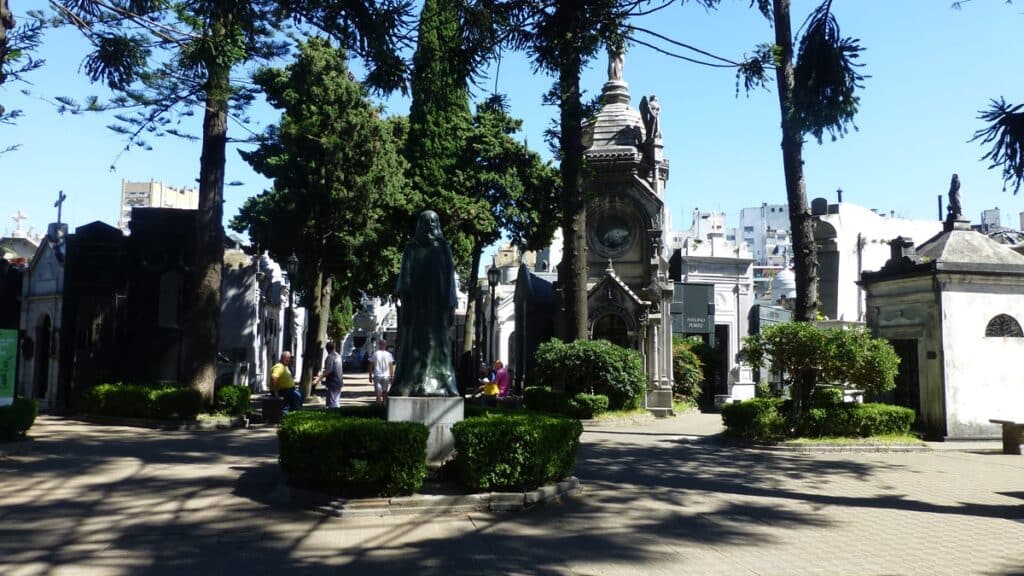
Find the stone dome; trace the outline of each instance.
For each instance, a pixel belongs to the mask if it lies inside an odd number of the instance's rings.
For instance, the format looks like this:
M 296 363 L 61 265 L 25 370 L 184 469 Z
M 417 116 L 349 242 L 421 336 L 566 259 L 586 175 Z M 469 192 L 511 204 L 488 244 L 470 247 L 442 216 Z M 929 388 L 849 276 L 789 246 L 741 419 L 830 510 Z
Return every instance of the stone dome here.
M 771 289 L 773 300 L 785 299 L 790 300 L 795 298 L 796 290 L 795 273 L 790 269 L 785 269 L 776 274 L 772 282 Z
M 603 86 L 601 98 L 602 107 L 596 116 L 583 126 L 583 143 L 586 156 L 601 155 L 630 155 L 639 158 L 640 153 L 636 145 L 644 140 L 644 129 L 639 111 L 630 106 L 630 96 L 627 83 L 620 80 L 610 80 Z

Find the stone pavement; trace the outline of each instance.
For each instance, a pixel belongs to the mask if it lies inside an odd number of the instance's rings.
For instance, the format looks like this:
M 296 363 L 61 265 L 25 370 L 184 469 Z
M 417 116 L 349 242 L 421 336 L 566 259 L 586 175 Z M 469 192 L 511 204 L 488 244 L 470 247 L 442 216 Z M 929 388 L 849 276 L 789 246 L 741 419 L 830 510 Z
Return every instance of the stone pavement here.
M 1024 457 L 998 454 L 998 442 L 973 444 L 969 451 L 937 450 L 922 453 L 804 454 L 720 447 L 715 438 L 720 429 L 718 415 L 690 414 L 639 425 L 611 424 L 587 428 L 576 474 L 584 486 L 583 496 L 519 513 L 426 514 L 409 516 L 337 518 L 275 505 L 272 495 L 277 479 L 275 428 L 220 431 L 164 431 L 90 424 L 43 416 L 31 431 L 32 444 L 0 461 L 0 571 L 1 575 L 258 574 L 486 575 L 869 574 L 1024 574 Z

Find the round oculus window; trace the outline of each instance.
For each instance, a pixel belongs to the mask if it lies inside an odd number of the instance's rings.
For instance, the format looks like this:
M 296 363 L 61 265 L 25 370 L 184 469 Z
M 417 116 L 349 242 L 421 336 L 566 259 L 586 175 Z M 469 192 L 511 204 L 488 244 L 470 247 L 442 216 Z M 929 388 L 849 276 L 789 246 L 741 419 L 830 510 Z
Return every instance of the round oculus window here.
M 636 240 L 635 221 L 631 207 L 620 202 L 614 202 L 593 211 L 589 228 L 590 243 L 602 257 L 614 258 L 621 255 L 630 249 Z

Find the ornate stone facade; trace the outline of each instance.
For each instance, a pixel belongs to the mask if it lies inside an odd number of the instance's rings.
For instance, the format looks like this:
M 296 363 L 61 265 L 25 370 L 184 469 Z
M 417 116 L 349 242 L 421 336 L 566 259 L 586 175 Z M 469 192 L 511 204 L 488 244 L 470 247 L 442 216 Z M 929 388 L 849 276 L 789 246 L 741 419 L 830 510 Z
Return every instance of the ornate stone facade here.
M 672 285 L 668 277 L 668 264 L 664 253 L 666 221 L 664 191 L 668 175 L 668 163 L 664 158 L 658 119 L 660 108 L 654 96 L 644 97 L 639 111 L 631 107 L 628 86 L 620 77 L 610 76 L 602 91 L 602 108 L 595 118 L 584 125 L 584 159 L 589 170 L 585 190 L 589 199 L 587 218 L 588 265 L 588 313 L 591 338 L 604 338 L 620 345 L 638 350 L 643 356 L 649 380 L 646 407 L 656 413 L 669 413 L 672 408 L 672 384 L 671 329 L 667 303 L 672 299 Z

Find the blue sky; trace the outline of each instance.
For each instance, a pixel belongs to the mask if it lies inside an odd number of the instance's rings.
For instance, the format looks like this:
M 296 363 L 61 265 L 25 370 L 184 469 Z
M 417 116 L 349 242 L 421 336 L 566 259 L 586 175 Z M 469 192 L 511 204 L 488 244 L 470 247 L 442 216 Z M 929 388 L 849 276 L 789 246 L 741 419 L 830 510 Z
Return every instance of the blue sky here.
M 1003 191 L 1000 173 L 979 160 L 985 150 L 969 140 L 982 123 L 975 117 L 991 98 L 1003 96 L 1010 102 L 1024 102 L 1024 6 L 993 0 L 978 0 L 954 11 L 949 0 L 836 0 L 833 7 L 844 35 L 858 37 L 865 48 L 862 71 L 867 75 L 856 130 L 839 141 L 805 145 L 805 171 L 809 198 L 824 196 L 834 201 L 836 188 L 844 189 L 844 200 L 911 218 L 937 218 L 936 195 L 946 194 L 951 173 L 960 174 L 965 213 L 977 223 L 982 209 L 1001 207 L 1004 225 L 1017 226 L 1024 199 Z M 47 35 L 41 55 L 48 64 L 27 78 L 31 84 L 9 84 L 0 89 L 0 101 L 25 113 L 16 126 L 0 126 L 0 147 L 18 142 L 20 150 L 0 156 L 0 234 L 14 229 L 10 217 L 20 208 L 30 217 L 24 225 L 42 229 L 57 216 L 53 204 L 60 189 L 68 195 L 63 217 L 73 228 L 98 219 L 116 224 L 121 180 L 160 180 L 175 186 L 194 185 L 198 173 L 199 145 L 170 137 L 152 141 L 153 150 L 132 149 L 118 157 L 124 138 L 105 128 L 113 119 L 100 115 L 61 116 L 42 99 L 103 93 L 102 86 L 90 85 L 78 69 L 86 46 L 72 31 L 55 31 Z M 737 95 L 733 70 L 713 69 L 675 60 L 636 45 L 626 55 L 624 75 L 636 105 L 643 94 L 659 96 L 666 156 L 672 164 L 666 199 L 676 228 L 688 228 L 693 209 L 725 211 L 733 225 L 737 225 L 739 208 L 785 202 L 777 100 L 773 89 Z M 773 40 L 773 29 L 745 0 L 725 0 L 716 12 L 691 5 L 670 8 L 635 23 L 735 60 L 757 44 Z M 513 114 L 525 120 L 523 136 L 535 150 L 548 155 L 541 133 L 558 111 L 540 104 L 551 79 L 533 71 L 523 55 L 509 53 L 476 91 L 479 100 L 496 87 L 509 97 Z M 228 152 L 227 180 L 244 183 L 225 190 L 225 218 L 234 214 L 245 198 L 264 189 L 270 183 L 250 170 L 233 149 Z M 607 74 L 603 55 L 584 76 L 583 87 L 590 93 L 599 92 Z M 249 130 L 260 131 L 278 118 L 275 110 L 257 106 Z M 818 2 L 793 0 L 794 30 Z M 409 100 L 396 96 L 384 101 L 389 114 L 406 114 Z M 16 15 L 41 1 L 12 0 Z M 240 136 L 246 130 L 233 123 L 229 132 Z

